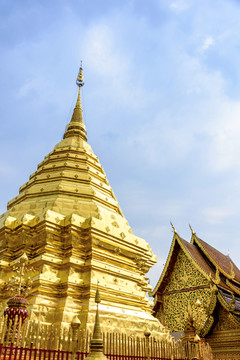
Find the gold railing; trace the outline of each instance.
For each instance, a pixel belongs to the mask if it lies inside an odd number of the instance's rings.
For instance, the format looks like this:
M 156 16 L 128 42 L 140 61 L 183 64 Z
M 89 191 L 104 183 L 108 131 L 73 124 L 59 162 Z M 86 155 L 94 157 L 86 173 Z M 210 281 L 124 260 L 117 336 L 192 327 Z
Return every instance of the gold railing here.
M 33 349 L 39 349 L 53 351 L 62 351 L 86 354 L 89 353 L 89 348 L 91 337 L 91 333 L 78 329 L 74 335 L 74 331 L 71 327 L 66 328 L 56 325 L 46 325 L 30 320 L 26 320 L 22 326 L 21 319 L 12 323 L 11 320 L 7 323 L 7 317 L 0 318 L 0 342 L 4 347 L 13 345 L 18 348 Z M 173 339 L 169 340 L 147 336 L 140 337 L 138 336 L 128 336 L 123 333 L 117 333 L 107 332 L 103 334 L 104 353 L 110 360 L 143 359 L 150 359 L 154 360 L 161 359 L 191 359 L 212 360 L 211 350 L 207 344 L 200 341 L 197 343 L 183 343 L 179 341 L 175 343 Z

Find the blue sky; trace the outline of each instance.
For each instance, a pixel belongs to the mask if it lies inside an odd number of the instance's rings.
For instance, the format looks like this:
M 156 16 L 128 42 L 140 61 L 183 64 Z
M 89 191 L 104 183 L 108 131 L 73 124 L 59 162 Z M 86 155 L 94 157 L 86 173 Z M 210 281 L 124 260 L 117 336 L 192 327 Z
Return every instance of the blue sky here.
M 28 180 L 28 176 L 35 170 L 37 165 L 61 138 L 65 127 L 70 119 L 77 94 L 75 81 L 81 59 L 84 67 L 85 83 L 83 94 L 84 119 L 88 130 L 89 142 L 101 162 L 122 209 L 135 234 L 146 239 L 159 259 L 149 274 L 152 286 L 156 283 L 168 253 L 172 238 L 171 219 L 181 237 L 189 240 L 191 234 L 187 223 L 191 223 L 198 236 L 226 254 L 230 251 L 230 257 L 240 266 L 240 96 L 240 2 L 231 0 L 151 0 L 147 1 L 137 0 L 106 1 L 88 0 L 27 0 L 0 0 L 0 100 L 1 121 L 0 144 L 0 213 L 4 212 L 8 200 L 17 195 L 19 187 Z

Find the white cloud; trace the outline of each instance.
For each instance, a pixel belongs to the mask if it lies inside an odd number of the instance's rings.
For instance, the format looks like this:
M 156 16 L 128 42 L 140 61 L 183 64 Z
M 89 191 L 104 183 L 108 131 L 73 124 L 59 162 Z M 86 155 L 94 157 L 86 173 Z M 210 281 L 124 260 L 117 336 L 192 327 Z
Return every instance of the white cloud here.
M 36 91 L 39 92 L 40 88 L 41 79 L 37 77 L 34 77 L 30 79 L 25 81 L 25 83 L 21 85 L 20 89 L 18 91 L 17 96 L 21 97 L 25 97 L 29 96 L 32 91 Z
M 209 47 L 213 46 L 214 42 L 215 42 L 213 37 L 211 36 L 207 36 L 209 37 L 206 37 L 200 49 L 202 52 L 206 51 Z
M 137 2 L 138 9 L 127 11 L 123 6 L 106 11 L 106 3 L 101 4 L 101 13 L 86 11 L 85 5 L 78 12 L 72 0 L 67 3 L 72 10 L 66 17 L 66 11 L 54 18 L 59 20 L 53 24 L 49 14 L 47 27 L 40 22 L 38 37 L 33 26 L 32 40 L 19 38 L 19 45 L 13 49 L 7 41 L 8 49 L 2 48 L 3 67 L 8 84 L 11 76 L 19 96 L 16 112 L 12 114 L 11 126 L 21 121 L 26 121 L 26 127 L 22 126 L 22 135 L 6 130 L 7 136 L 17 136 L 32 156 L 32 165 L 35 169 L 37 158 L 29 149 L 35 149 L 38 143 L 47 145 L 46 132 L 54 145 L 54 128 L 61 128 L 60 121 L 69 121 L 72 109 L 65 118 L 64 106 L 69 109 L 72 99 L 71 94 L 80 58 L 84 60 L 85 81 L 84 94 L 89 100 L 87 128 L 95 129 L 89 135 L 96 134 L 94 141 L 89 141 L 94 149 L 101 147 L 96 153 L 109 167 L 107 173 L 115 180 L 110 182 L 115 191 L 121 194 L 120 205 L 127 209 L 129 222 L 136 230 L 136 235 L 144 236 L 163 263 L 172 239 L 169 220 L 172 219 L 176 229 L 183 233 L 188 221 L 201 233 L 210 234 L 204 239 L 209 242 L 216 228 L 214 239 L 218 241 L 218 233 L 234 240 L 234 227 L 223 225 L 235 214 L 239 215 L 239 207 L 237 199 L 231 205 L 226 199 L 225 188 L 231 188 L 234 180 L 235 188 L 239 190 L 239 173 L 225 180 L 223 172 L 228 174 L 239 169 L 240 146 L 239 137 L 240 103 L 227 95 L 226 84 L 236 84 L 232 92 L 237 100 L 240 83 L 237 79 L 239 74 L 237 47 L 239 40 L 239 6 L 227 1 L 222 1 L 221 8 L 216 14 L 217 1 L 159 1 L 159 12 L 149 4 L 148 11 Z M 43 132 L 34 129 L 26 142 L 28 117 L 31 124 L 46 123 L 42 125 Z M 105 145 L 101 133 L 106 131 L 115 132 L 118 138 Z M 20 157 L 16 157 L 14 166 L 26 176 L 31 173 L 28 166 L 18 165 Z M 36 103 L 28 100 L 35 91 L 40 120 L 35 119 Z M 3 85 L 2 90 L 2 101 L 7 103 L 10 94 Z M 203 53 L 210 49 L 214 51 L 212 64 Z M 54 98 L 57 104 L 43 110 L 43 104 Z M 47 154 L 46 145 L 38 154 L 38 159 Z M 154 269 L 156 281 L 161 273 L 158 265 Z M 21 185 L 21 180 L 15 176 L 16 188 Z M 0 173 L 5 176 L 7 171 L 0 167 Z M 32 111 L 30 116 L 22 104 Z M 19 153 L 19 144 L 12 150 Z M 192 190 L 189 194 L 185 189 L 192 186 Z M 220 185 L 216 175 L 222 176 Z M 6 112 L 5 122 L 10 121 Z M 12 23 L 5 35 L 13 28 Z M 115 120 L 123 114 L 121 121 Z
M 124 80 L 126 72 L 128 65 L 125 57 L 121 53 L 116 45 L 116 40 L 114 37 L 114 33 L 113 29 L 106 24 L 102 24 L 101 22 L 89 28 L 86 34 L 84 42 L 84 46 L 88 63 L 96 73 L 100 76 L 109 78 L 113 77 L 119 81 Z
M 141 82 L 132 62 L 132 54 L 129 48 L 126 49 L 118 33 L 118 24 L 121 24 L 123 20 L 120 15 L 114 19 L 114 18 L 105 23 L 99 21 L 87 29 L 83 45 L 84 52 L 88 67 L 95 76 L 101 83 L 97 88 L 101 87 L 101 92 L 98 91 L 98 97 L 104 97 L 104 100 L 108 99 L 108 107 L 115 106 L 120 104 L 127 109 L 140 110 L 148 103 L 149 95 Z M 128 20 L 126 17 L 124 21 L 126 26 L 133 26 L 128 24 Z
M 239 161 L 240 153 L 240 102 L 235 102 L 223 97 L 219 103 L 217 104 L 217 108 L 215 112 L 215 118 L 210 120 L 211 121 L 207 130 L 211 136 L 211 140 L 209 144 L 209 157 L 208 159 L 210 168 L 214 171 L 228 171 L 232 170 L 240 172 L 240 165 Z
M 225 207 L 224 208 L 218 207 L 213 207 L 211 208 L 207 208 L 203 209 L 203 214 L 205 217 L 207 222 L 211 224 L 217 224 L 221 222 L 234 215 L 233 210 L 233 209 Z
M 170 7 L 170 9 L 181 12 L 182 11 L 186 10 L 187 8 L 188 10 L 188 3 L 187 5 L 186 1 L 182 0 L 179 0 L 172 2 L 169 7 Z

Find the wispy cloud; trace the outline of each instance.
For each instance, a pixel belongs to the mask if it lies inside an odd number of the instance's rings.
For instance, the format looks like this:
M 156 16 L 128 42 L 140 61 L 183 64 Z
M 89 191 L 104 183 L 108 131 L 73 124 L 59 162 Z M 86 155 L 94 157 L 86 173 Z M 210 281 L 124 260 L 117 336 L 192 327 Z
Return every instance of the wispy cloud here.
M 213 46 L 214 42 L 214 38 L 211 36 L 207 36 L 209 37 L 206 37 L 200 49 L 200 50 L 204 52 L 205 51 L 212 46 Z
M 181 0 L 176 0 L 178 1 L 174 1 L 170 3 L 170 6 L 169 4 L 170 9 L 181 12 L 182 11 L 183 11 L 187 9 L 189 5 L 188 5 L 187 1 Z
M 77 89 L 74 83 L 81 58 L 84 64 L 85 85 L 83 89 L 83 101 L 85 120 L 91 145 L 99 157 L 126 216 L 137 235 L 145 237 L 161 260 L 167 256 L 172 236 L 168 220 L 172 219 L 178 230 L 189 238 L 188 222 L 213 245 L 218 246 L 221 238 L 236 239 L 239 230 L 233 226 L 239 216 L 240 148 L 240 75 L 238 45 L 240 41 L 240 5 L 234 1 L 210 1 L 206 0 L 198 1 L 185 0 L 144 2 L 124 0 L 120 3 L 106 1 L 78 2 L 65 0 L 60 3 L 53 1 L 42 6 L 40 1 L 24 3 L 11 2 L 1 11 L 2 36 L 0 40 L 1 60 L 1 133 L 0 152 L 5 159 L 1 168 L 1 198 L 11 199 L 12 195 L 8 185 L 2 180 L 8 170 L 4 165 L 9 163 L 21 172 L 21 176 L 10 176 L 15 191 L 62 136 L 65 126 L 71 115 Z M 237 248 L 232 239 L 229 247 Z
M 212 208 L 207 208 L 203 209 L 203 213 L 206 218 L 206 221 L 211 224 L 218 224 L 221 222 L 222 222 L 231 216 L 235 215 L 234 214 L 232 209 L 218 207 L 214 207 Z

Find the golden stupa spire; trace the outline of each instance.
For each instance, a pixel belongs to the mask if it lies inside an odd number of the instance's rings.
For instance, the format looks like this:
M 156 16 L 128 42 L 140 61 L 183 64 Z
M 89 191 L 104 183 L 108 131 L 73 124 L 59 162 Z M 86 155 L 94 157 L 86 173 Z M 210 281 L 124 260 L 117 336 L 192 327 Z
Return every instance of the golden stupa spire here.
M 97 305 L 93 334 L 90 345 L 90 352 L 86 359 L 84 360 L 107 360 L 107 358 L 103 353 L 103 341 L 101 333 L 100 325 L 99 312 L 98 305 L 101 301 L 99 291 L 97 286 L 97 288 L 95 298 L 95 302 Z
M 86 141 L 87 141 L 86 128 L 83 122 L 83 118 L 81 102 L 81 88 L 84 84 L 84 79 L 83 75 L 82 62 L 81 64 L 76 82 L 76 83 L 79 88 L 77 101 L 75 106 L 71 120 L 67 127 L 66 131 L 63 138 L 72 137 L 79 137 Z

